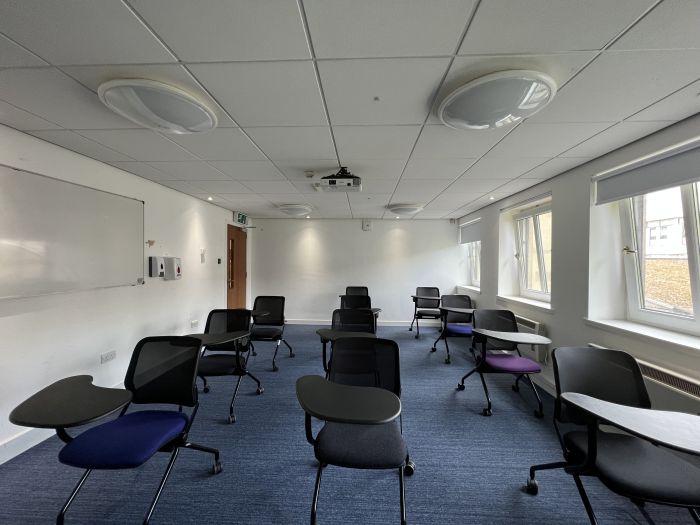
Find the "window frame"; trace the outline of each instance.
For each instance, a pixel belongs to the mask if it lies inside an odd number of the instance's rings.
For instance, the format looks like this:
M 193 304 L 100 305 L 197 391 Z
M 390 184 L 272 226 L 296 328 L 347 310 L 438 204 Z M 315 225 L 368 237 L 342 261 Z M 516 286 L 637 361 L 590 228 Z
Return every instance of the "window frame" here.
M 699 237 L 700 227 L 700 182 L 674 186 L 680 188 L 683 217 L 683 236 L 688 257 L 688 265 L 693 315 L 689 317 L 678 313 L 652 310 L 644 307 L 644 295 L 640 256 L 643 252 L 639 245 L 646 233 L 638 231 L 633 202 L 634 197 L 624 199 L 619 202 L 622 233 L 621 233 L 623 264 L 626 286 L 626 314 L 627 320 L 666 329 L 700 335 L 700 241 Z M 656 241 L 660 241 L 660 225 L 659 223 Z M 646 195 L 654 191 L 642 195 Z
M 552 212 L 550 200 L 523 210 L 513 216 L 513 221 L 517 250 L 515 256 L 517 262 L 518 270 L 519 296 L 551 304 L 551 283 L 548 282 L 544 254 L 544 246 L 542 240 L 542 234 L 539 216 Z M 522 226 L 527 219 L 532 219 L 533 225 L 535 244 L 541 291 L 527 287 L 527 272 L 528 266 L 527 258 L 528 248 L 523 249 L 529 242 L 529 236 Z M 550 246 L 553 241 L 550 237 Z
M 464 244 L 464 248 L 466 252 L 466 276 L 465 285 L 473 288 L 480 289 L 481 263 L 481 240 L 476 240 Z M 475 278 L 475 268 L 478 269 L 478 278 Z

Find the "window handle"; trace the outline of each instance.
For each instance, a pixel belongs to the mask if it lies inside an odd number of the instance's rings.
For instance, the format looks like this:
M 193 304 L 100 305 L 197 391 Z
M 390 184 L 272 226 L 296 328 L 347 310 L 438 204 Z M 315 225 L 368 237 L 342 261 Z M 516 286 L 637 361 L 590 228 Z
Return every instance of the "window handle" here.
M 637 253 L 637 251 L 632 249 L 628 246 L 624 246 L 622 250 L 625 254 L 633 254 Z

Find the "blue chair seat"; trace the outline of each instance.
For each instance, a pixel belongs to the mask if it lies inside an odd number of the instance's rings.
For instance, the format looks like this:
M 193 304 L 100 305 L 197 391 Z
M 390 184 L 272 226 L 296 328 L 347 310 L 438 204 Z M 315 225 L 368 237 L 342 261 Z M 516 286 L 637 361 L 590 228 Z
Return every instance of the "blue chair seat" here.
M 468 324 L 448 323 L 447 326 L 447 335 L 454 334 L 468 336 L 472 336 L 472 326 Z
M 141 411 L 128 414 L 87 430 L 79 435 L 59 452 L 59 462 L 79 468 L 92 469 L 121 469 L 137 467 L 144 463 L 162 447 L 180 435 L 188 423 L 188 417 L 183 413 L 172 411 Z

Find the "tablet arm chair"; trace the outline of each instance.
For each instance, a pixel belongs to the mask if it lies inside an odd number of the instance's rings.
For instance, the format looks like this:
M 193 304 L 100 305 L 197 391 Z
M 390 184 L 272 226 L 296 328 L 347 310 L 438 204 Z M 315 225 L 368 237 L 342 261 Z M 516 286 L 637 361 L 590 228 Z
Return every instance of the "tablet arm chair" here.
M 669 450 L 638 437 L 622 433 L 604 431 L 595 418 L 565 404 L 560 395 L 565 392 L 576 392 L 621 405 L 648 409 L 652 406 L 639 366 L 634 358 L 625 352 L 593 347 L 559 347 L 552 352 L 556 390 L 554 424 L 562 449 L 565 461 L 531 466 L 526 491 L 533 495 L 539 493 L 535 473 L 542 470 L 561 469 L 572 476 L 591 524 L 598 522 L 580 476 L 596 476 L 611 491 L 628 498 L 640 508 L 647 502 L 687 508 L 696 524 L 700 524 L 700 490 L 700 468 L 687 459 L 689 455 Z M 578 428 L 562 434 L 560 425 L 572 425 Z
M 265 391 L 259 380 L 247 370 L 249 343 L 249 337 L 242 341 L 206 346 L 199 362 L 197 374 L 204 382 L 203 392 L 208 393 L 210 389 L 205 378 L 215 376 L 234 376 L 238 377 L 229 408 L 228 422 L 232 423 L 236 421 L 234 410 L 234 405 L 242 378 L 246 376 L 250 377 L 257 385 L 256 393 L 260 395 Z M 251 311 L 246 309 L 217 309 L 210 312 L 208 316 L 205 328 L 205 333 L 215 334 L 250 330 Z M 241 356 L 245 353 L 246 357 Z
M 366 296 L 369 295 L 368 291 L 368 287 L 364 286 L 347 286 L 346 288 L 345 295 L 362 295 Z
M 136 345 L 124 380 L 125 388 L 133 393 L 131 404 L 163 404 L 179 406 L 173 410 L 158 409 L 137 411 L 126 413 L 130 405 L 126 406 L 117 418 L 84 431 L 73 439 L 60 450 L 58 458 L 61 463 L 86 470 L 57 517 L 57 524 L 63 524 L 65 514 L 92 470 L 109 470 L 137 468 L 159 451 L 170 453 L 170 459 L 155 495 L 144 519 L 145 525 L 149 522 L 181 448 L 188 448 L 206 452 L 214 455 L 213 474 L 219 473 L 222 469 L 218 450 L 189 442 L 188 434 L 198 409 L 196 382 L 197 367 L 200 354 L 200 340 L 192 337 L 165 337 L 146 337 Z M 183 411 L 183 407 L 192 407 L 189 415 Z
M 472 337 L 472 314 L 467 314 L 451 312 L 446 312 L 441 314 L 442 324 L 442 328 L 440 333 L 431 348 L 431 352 L 436 352 L 437 348 L 437 344 L 440 339 L 444 340 L 447 354 L 445 360 L 445 364 L 451 364 L 451 359 L 448 341 L 448 337 Z M 471 298 L 467 295 L 443 295 L 441 299 L 442 306 L 446 307 L 465 308 L 469 309 L 473 308 Z
M 365 333 L 376 333 L 376 318 L 374 313 L 368 309 L 335 309 L 332 315 L 332 322 L 331 329 L 335 331 Z M 327 345 L 328 341 L 322 338 L 322 359 L 324 371 L 328 372 Z M 331 341 L 331 354 L 335 344 Z
M 366 295 L 340 295 L 341 303 L 340 309 L 371 309 L 371 300 L 370 296 Z
M 289 350 L 289 356 L 293 358 L 295 355 L 292 348 L 284 338 L 285 316 L 284 318 L 285 297 L 281 296 L 259 296 L 255 298 L 253 310 L 264 312 L 266 315 L 258 315 L 253 317 L 253 325 L 251 329 L 251 347 L 255 356 L 254 349 L 252 342 L 263 341 L 277 342 L 273 357 L 272 364 L 272 371 L 278 371 L 276 360 L 279 347 L 282 342 L 286 345 Z
M 504 373 L 514 375 L 516 379 L 512 387 L 515 392 L 519 391 L 519 380 L 526 379 L 536 398 L 538 405 L 533 414 L 538 418 L 542 418 L 544 414 L 542 401 L 532 380 L 530 374 L 541 372 L 541 368 L 536 362 L 521 355 L 516 343 L 501 342 L 479 336 L 480 347 L 476 359 L 476 366 L 462 378 L 457 387 L 458 392 L 465 389 L 464 381 L 475 372 L 479 374 L 487 402 L 487 407 L 482 410 L 482 416 L 492 416 L 492 405 L 484 375 L 490 373 Z M 473 327 L 496 331 L 511 332 L 519 332 L 514 313 L 508 310 L 494 310 L 478 309 L 473 312 Z
M 413 298 L 414 306 L 414 314 L 412 322 L 408 331 L 412 331 L 414 322 L 416 325 L 416 333 L 415 338 L 418 339 L 420 335 L 419 323 L 419 319 L 441 319 L 441 314 L 438 308 L 440 305 L 440 295 L 439 288 L 435 287 L 417 287 L 415 296 L 434 296 L 436 300 L 418 298 L 418 297 Z
M 307 440 L 313 445 L 316 458 L 319 463 L 314 492 L 311 515 L 311 525 L 316 523 L 317 506 L 323 469 L 329 465 L 360 469 L 397 469 L 399 474 L 401 523 L 406 524 L 404 474 L 409 476 L 414 473 L 415 465 L 410 460 L 407 447 L 402 435 L 401 424 L 397 425 L 395 421 L 373 425 L 327 422 L 314 438 L 312 429 L 311 416 L 308 412 L 304 415 Z M 384 339 L 366 338 L 346 338 L 337 340 L 334 347 L 334 356 L 329 368 L 329 380 L 346 385 L 375 387 L 387 389 L 399 397 L 401 392 L 399 357 L 399 348 L 396 342 Z

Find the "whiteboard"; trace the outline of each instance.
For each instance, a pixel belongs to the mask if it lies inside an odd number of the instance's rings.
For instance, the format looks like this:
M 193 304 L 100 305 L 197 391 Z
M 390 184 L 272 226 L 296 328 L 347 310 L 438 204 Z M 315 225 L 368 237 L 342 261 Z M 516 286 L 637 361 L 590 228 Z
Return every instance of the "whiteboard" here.
M 129 198 L 21 170 L 0 166 L 0 299 L 18 298 L 110 287 L 142 284 L 144 276 L 144 206 L 142 201 Z

